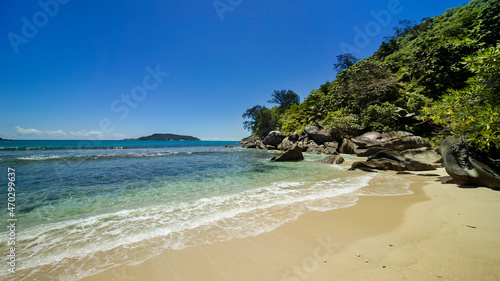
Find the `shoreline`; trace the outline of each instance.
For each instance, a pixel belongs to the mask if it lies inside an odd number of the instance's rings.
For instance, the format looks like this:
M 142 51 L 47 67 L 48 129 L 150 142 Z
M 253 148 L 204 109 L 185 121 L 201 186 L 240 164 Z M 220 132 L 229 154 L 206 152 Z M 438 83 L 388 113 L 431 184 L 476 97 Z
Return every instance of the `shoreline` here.
M 500 221 L 493 216 L 500 211 L 500 192 L 485 188 L 460 188 L 453 184 L 444 185 L 436 181 L 437 177 L 427 177 L 415 175 L 396 175 L 410 182 L 411 195 L 383 196 L 361 196 L 354 206 L 323 212 L 309 212 L 300 216 L 297 220 L 282 225 L 275 230 L 254 236 L 192 247 L 163 253 L 140 264 L 121 266 L 81 280 L 170 280 L 393 280 L 499 280 L 500 269 L 497 265 L 500 261 Z M 446 175 L 445 169 L 438 169 L 437 174 Z

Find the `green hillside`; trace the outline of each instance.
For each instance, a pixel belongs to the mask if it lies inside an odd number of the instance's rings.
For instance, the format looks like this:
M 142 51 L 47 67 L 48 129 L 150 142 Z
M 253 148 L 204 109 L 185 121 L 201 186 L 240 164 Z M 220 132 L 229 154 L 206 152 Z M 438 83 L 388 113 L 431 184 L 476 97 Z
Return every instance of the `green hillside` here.
M 438 138 L 444 134 L 461 134 L 480 147 L 485 148 L 500 141 L 499 73 L 500 65 L 500 0 L 474 0 L 464 6 L 447 10 L 445 14 L 432 18 L 424 19 L 418 24 L 405 20 L 396 25 L 394 35 L 386 38 L 377 51 L 370 57 L 357 61 L 347 54 L 340 55 L 336 67 L 342 69 L 333 81 L 325 83 L 315 90 L 301 103 L 294 102 L 282 103 L 271 109 L 264 106 L 256 106 L 248 110 L 242 117 L 249 119 L 244 125 L 256 136 L 265 136 L 270 130 L 279 130 L 285 133 L 301 132 L 306 125 L 319 125 L 331 130 L 335 138 L 339 140 L 368 131 L 404 130 L 430 138 Z

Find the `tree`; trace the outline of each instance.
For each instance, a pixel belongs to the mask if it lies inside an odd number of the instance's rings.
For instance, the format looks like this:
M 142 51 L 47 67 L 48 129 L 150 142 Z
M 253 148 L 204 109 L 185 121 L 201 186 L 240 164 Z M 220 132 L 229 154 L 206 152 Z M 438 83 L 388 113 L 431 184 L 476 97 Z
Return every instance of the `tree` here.
M 334 70 L 341 71 L 345 69 L 347 69 L 356 63 L 359 59 L 355 57 L 350 53 L 343 53 L 345 54 L 338 55 L 337 58 L 337 63 L 334 64 Z
M 468 142 L 481 149 L 489 149 L 493 146 L 498 147 L 500 144 L 500 72 L 497 71 L 500 67 L 500 44 L 495 47 L 491 47 L 465 59 L 467 65 L 472 71 L 476 75 L 467 81 L 468 87 L 458 90 L 452 90 L 439 101 L 435 103 L 429 108 L 425 108 L 426 112 L 435 123 L 448 129 L 455 134 L 467 136 Z
M 282 114 L 283 113 L 292 105 L 301 103 L 300 102 L 300 98 L 296 93 L 291 90 L 275 90 L 273 94 L 272 95 L 272 99 L 267 102 L 273 104 L 278 104 L 281 109 Z
M 276 127 L 276 119 L 271 110 L 264 106 L 257 105 L 247 110 L 242 116 L 245 119 L 251 119 L 243 122 L 243 124 L 245 129 L 249 130 L 256 136 L 260 137 L 264 137 Z

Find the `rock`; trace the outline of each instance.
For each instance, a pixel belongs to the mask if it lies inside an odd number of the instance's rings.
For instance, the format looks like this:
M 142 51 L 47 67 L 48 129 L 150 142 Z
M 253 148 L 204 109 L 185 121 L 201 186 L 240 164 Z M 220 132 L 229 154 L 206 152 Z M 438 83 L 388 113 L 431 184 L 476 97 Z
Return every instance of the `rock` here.
M 277 147 L 287 136 L 283 134 L 279 131 L 271 131 L 264 139 L 262 142 L 265 145 L 271 145 L 275 147 Z
M 315 141 L 312 140 L 308 142 L 306 152 L 313 154 L 320 154 L 324 152 L 324 148 L 317 144 Z
M 339 152 L 343 154 L 355 154 L 355 152 L 357 148 L 357 146 L 354 142 L 349 139 L 343 139 L 342 145 L 341 146 L 339 150 L 340 150 Z
M 299 140 L 299 136 L 296 132 L 292 134 L 291 134 L 287 137 L 292 143 L 293 141 L 293 143 L 298 141 Z
M 500 162 L 498 152 L 493 151 L 488 154 L 483 153 L 464 143 L 458 137 L 450 137 L 442 142 L 439 148 L 440 153 L 443 158 L 443 163 L 447 172 L 453 179 L 457 185 L 486 186 L 494 189 L 500 188 Z
M 310 136 L 310 138 L 319 144 L 322 144 L 326 142 L 333 142 L 334 140 L 330 130 L 324 129 L 320 127 L 316 126 L 307 126 L 304 131 Z
M 422 171 L 435 170 L 436 168 L 431 164 L 421 162 L 408 157 L 403 157 L 401 152 L 388 150 L 382 150 L 367 158 L 367 161 L 359 161 L 354 163 L 351 167 L 352 170 L 357 169 L 372 171 L 373 170 L 383 170 L 406 171 Z M 409 155 L 408 153 L 405 155 Z
M 433 165 L 436 169 L 437 168 L 443 167 L 442 162 L 442 158 L 441 156 L 436 149 L 426 148 L 418 148 L 416 149 L 410 149 L 402 151 L 400 155 L 405 158 L 410 158 L 417 161 L 424 163 Z
M 297 144 L 293 144 L 289 149 L 275 156 L 270 160 L 273 161 L 278 162 L 291 161 L 299 161 L 304 159 L 302 152 L 302 150 Z
M 339 145 L 339 143 L 337 142 L 325 142 L 324 145 L 327 148 L 331 147 L 330 148 L 338 149 Z
M 378 159 L 380 160 L 385 159 L 389 159 L 395 161 L 399 163 L 400 168 L 394 169 L 390 169 L 393 170 L 400 171 L 404 170 L 413 171 L 421 171 L 436 170 L 436 168 L 431 164 L 424 163 L 413 159 L 408 157 L 403 157 L 401 152 L 385 150 L 377 153 L 367 158 L 367 162 L 374 159 Z
M 242 147 L 245 148 L 252 148 L 263 149 L 267 149 L 264 144 L 263 144 L 259 138 L 255 138 L 246 142 Z
M 349 170 L 359 170 L 357 169 L 367 172 L 376 172 L 373 166 L 367 164 L 366 162 L 362 161 L 357 161 L 355 162 L 354 162 Z
M 360 157 L 367 157 L 375 154 L 378 152 L 387 150 L 386 148 L 380 147 L 369 147 L 371 148 L 361 149 L 355 149 L 355 154 Z
M 282 151 L 287 150 L 292 144 L 293 146 L 293 142 L 289 140 L 288 136 L 287 138 L 286 138 L 278 145 L 278 149 Z
M 344 158 L 338 155 L 332 155 L 334 156 L 329 156 L 322 160 L 317 160 L 317 162 L 328 164 L 341 164 L 345 161 Z
M 366 156 L 373 155 L 369 153 L 375 153 L 383 149 L 399 151 L 418 148 L 429 148 L 431 147 L 428 141 L 418 136 L 415 136 L 409 132 L 399 131 L 393 131 L 391 132 L 382 133 L 376 132 L 370 132 L 366 133 L 361 136 L 352 139 L 352 142 L 358 147 L 354 152 L 359 156 Z
M 277 150 L 277 147 L 273 145 L 264 145 L 265 149 L 268 150 Z
M 223 147 L 228 148 L 232 148 L 234 147 L 230 145 L 226 145 Z
M 331 147 L 327 147 L 325 148 L 323 153 L 328 154 L 336 155 L 338 154 L 337 149 Z

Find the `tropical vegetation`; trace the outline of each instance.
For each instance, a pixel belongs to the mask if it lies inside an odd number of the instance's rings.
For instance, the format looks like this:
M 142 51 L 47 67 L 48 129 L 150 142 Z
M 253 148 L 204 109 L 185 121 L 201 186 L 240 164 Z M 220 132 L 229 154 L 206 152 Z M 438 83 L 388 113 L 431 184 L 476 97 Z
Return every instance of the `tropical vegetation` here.
M 466 5 L 448 10 L 442 15 L 432 18 L 425 18 L 418 24 L 408 20 L 401 21 L 394 29 L 394 35 L 385 38 L 380 47 L 372 56 L 359 60 L 351 54 L 340 54 L 333 68 L 339 71 L 333 81 L 328 81 L 315 90 L 301 103 L 294 91 L 274 91 L 271 102 L 279 105 L 272 108 L 257 106 L 248 109 L 242 116 L 248 119 L 243 125 L 256 136 L 264 136 L 272 130 L 279 130 L 284 133 L 301 132 L 307 125 L 318 125 L 331 130 L 334 137 L 340 140 L 367 131 L 405 130 L 433 139 L 452 134 L 459 135 L 478 148 L 487 149 L 500 144 L 500 96 L 499 92 L 500 60 L 500 0 L 474 0 Z

